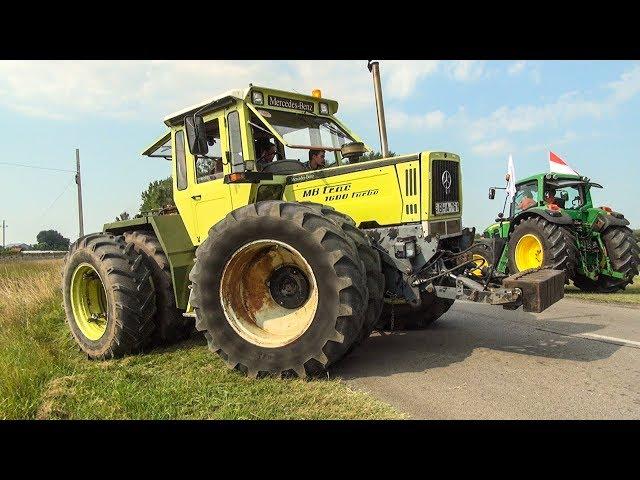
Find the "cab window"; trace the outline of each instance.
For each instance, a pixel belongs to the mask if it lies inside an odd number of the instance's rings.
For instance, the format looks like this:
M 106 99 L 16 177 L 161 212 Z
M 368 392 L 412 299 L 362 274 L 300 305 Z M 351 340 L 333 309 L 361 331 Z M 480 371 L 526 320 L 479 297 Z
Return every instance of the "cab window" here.
M 537 205 L 538 191 L 538 186 L 536 181 L 527 183 L 516 186 L 516 192 L 512 206 L 512 216 L 516 215 L 521 212 Z
M 176 166 L 176 181 L 178 190 L 182 190 L 186 189 L 187 185 L 186 161 L 185 152 L 184 134 L 182 130 L 181 130 L 176 132 L 175 137 Z
M 205 129 L 208 148 L 207 154 L 203 156 L 199 155 L 195 156 L 195 171 L 197 183 L 202 183 L 217 179 L 224 178 L 222 152 L 220 142 L 220 134 L 219 119 L 215 119 L 205 124 Z
M 227 119 L 229 134 L 229 142 L 231 157 L 232 172 L 244 171 L 244 159 L 242 151 L 242 144 L 240 124 L 239 115 L 238 111 L 233 111 L 228 114 Z
M 553 196 L 554 197 L 554 201 L 559 207 L 569 209 L 577 209 L 582 207 L 585 204 L 582 186 L 569 186 L 555 189 Z

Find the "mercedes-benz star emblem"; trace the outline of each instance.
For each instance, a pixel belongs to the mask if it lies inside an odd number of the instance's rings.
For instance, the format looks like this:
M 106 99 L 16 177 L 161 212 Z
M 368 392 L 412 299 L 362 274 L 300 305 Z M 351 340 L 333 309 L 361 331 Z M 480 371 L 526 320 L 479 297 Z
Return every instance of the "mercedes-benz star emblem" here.
M 452 179 L 451 175 L 449 171 L 445 170 L 442 175 L 441 180 L 443 185 L 445 189 L 445 193 L 448 194 L 452 184 Z

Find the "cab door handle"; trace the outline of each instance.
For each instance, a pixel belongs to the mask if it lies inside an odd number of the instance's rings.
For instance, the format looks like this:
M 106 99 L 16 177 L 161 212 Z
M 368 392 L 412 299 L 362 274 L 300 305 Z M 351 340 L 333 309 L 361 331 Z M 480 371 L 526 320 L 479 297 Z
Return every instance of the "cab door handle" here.
M 199 200 L 201 199 L 201 195 L 194 195 L 190 197 L 194 200 Z

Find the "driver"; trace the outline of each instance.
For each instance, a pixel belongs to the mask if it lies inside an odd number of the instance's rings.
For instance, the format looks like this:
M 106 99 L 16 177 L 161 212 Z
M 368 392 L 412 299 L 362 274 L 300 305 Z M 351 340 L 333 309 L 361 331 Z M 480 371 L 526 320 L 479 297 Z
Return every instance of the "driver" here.
M 544 194 L 544 200 L 547 205 L 554 204 L 561 208 L 565 208 L 565 203 L 563 199 L 555 197 L 556 191 L 553 187 L 546 187 Z
M 263 170 L 265 166 L 273 162 L 275 156 L 277 152 L 276 146 L 267 139 L 262 139 L 257 142 L 256 147 L 257 156 L 256 157 L 256 166 L 258 171 Z
M 325 150 L 313 150 L 313 149 L 309 151 L 309 161 L 302 164 L 306 167 L 311 170 L 316 170 L 325 167 Z
M 524 195 L 522 199 L 519 203 L 518 208 L 521 210 L 525 210 L 534 206 L 538 203 L 533 199 L 533 194 L 530 187 L 526 187 L 523 191 L 523 195 Z

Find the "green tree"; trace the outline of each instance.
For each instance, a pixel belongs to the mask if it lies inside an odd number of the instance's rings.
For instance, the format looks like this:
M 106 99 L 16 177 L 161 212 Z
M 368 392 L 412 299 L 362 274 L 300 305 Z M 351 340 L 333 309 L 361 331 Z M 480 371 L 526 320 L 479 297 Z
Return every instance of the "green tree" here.
M 384 158 L 381 152 L 367 152 L 369 153 L 365 153 L 361 158 L 360 161 L 366 161 Z M 394 152 L 389 151 L 389 157 L 395 157 L 397 154 Z
M 140 209 L 141 212 L 147 212 L 155 209 L 159 209 L 169 205 L 175 205 L 173 198 L 172 180 L 170 176 L 168 178 L 151 182 L 146 190 L 141 193 L 142 203 Z
M 115 218 L 115 221 L 122 221 L 130 219 L 130 216 L 128 212 L 124 211 L 121 214 Z
M 57 230 L 48 230 L 44 231 L 40 231 L 36 236 L 37 243 L 33 248 L 37 250 L 54 250 L 63 251 L 69 249 L 70 239 L 63 237 Z

